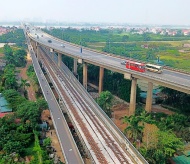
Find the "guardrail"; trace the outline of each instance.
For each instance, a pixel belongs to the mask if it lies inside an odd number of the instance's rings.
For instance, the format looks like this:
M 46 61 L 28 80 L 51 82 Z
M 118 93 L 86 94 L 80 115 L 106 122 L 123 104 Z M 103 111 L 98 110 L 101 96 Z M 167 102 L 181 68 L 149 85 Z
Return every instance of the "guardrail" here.
M 104 54 L 104 55 L 118 58 L 124 60 L 131 60 L 131 58 L 118 55 L 113 54 L 100 51 L 99 51 L 92 49 L 91 49 L 87 47 L 83 48 L 83 49 L 98 53 Z M 171 70 L 173 71 L 182 73 L 190 75 L 190 72 L 186 71 L 187 70 L 178 69 L 167 66 L 162 66 L 165 68 L 163 69 Z M 70 42 L 64 41 L 60 39 L 48 34 L 49 33 L 46 33 L 43 31 L 46 35 L 58 41 L 67 43 L 72 45 L 73 46 L 77 47 L 81 47 L 81 46 Z M 147 64 L 147 62 L 135 59 L 132 59 L 133 61 L 142 63 Z
M 155 80 L 156 79 L 164 83 L 167 82 L 169 83 L 167 84 L 171 84 L 171 83 L 177 86 L 180 85 L 174 81 L 166 79 L 167 78 L 161 78 L 160 76 L 156 76 L 148 74 L 146 74 L 146 77 L 147 75 L 149 79 Z M 121 68 L 115 65 L 111 65 L 111 67 L 117 70 L 121 69 Z M 135 71 L 135 74 L 141 76 L 145 75 L 141 73 L 137 71 Z M 179 84 L 185 87 L 186 88 L 190 86 L 181 83 Z M 133 71 L 129 69 L 128 72 L 132 74 L 134 74 L 134 71 Z M 92 60 L 88 57 L 82 57 L 86 60 Z M 95 61 L 92 62 L 99 64 L 100 62 L 98 61 L 93 60 Z M 106 63 L 102 61 L 101 62 L 102 63 L 106 65 L 108 63 Z
M 169 80 L 165 78 L 164 79 L 160 77 L 147 74 L 146 75 L 150 80 L 154 80 L 156 79 L 160 81 L 161 82 L 163 83 L 161 84 L 171 84 L 169 85 L 173 84 L 175 87 L 179 88 L 183 88 L 181 89 L 186 90 L 188 87 L 189 89 L 189 86 L 181 83 L 180 84 L 181 87 L 179 87 L 179 83 L 174 82 L 176 81 Z M 142 74 L 138 74 L 140 73 L 136 71 L 135 72 L 130 70 L 127 71 L 130 73 L 135 75 L 133 76 L 137 75 L 143 77 L 143 76 L 146 77 Z M 45 33 L 45 35 L 50 36 L 48 37 L 55 38 L 53 39 L 63 42 L 65 42 L 67 41 L 62 41 L 62 40 Z M 94 52 L 102 53 L 103 52 L 99 52 L 94 50 L 92 51 L 91 49 L 87 48 L 84 49 Z M 119 57 L 115 55 L 105 54 L 106 56 L 110 56 L 118 58 Z M 43 44 L 45 44 L 40 42 L 37 40 L 39 39 L 33 38 L 35 37 L 29 36 L 32 38 L 36 41 L 40 43 Z M 68 43 L 76 47 L 80 47 L 72 43 L 67 42 L 67 43 Z M 116 66 L 112 65 L 112 68 L 116 68 Z M 84 57 L 81 58 L 86 59 L 88 58 L 86 57 L 82 56 Z M 107 63 L 103 63 L 106 65 L 107 67 Z M 99 60 L 97 63 L 100 64 Z M 172 70 L 169 66 L 168 69 L 170 68 L 170 70 Z M 90 58 L 87 59 L 89 59 L 90 62 Z M 127 59 L 125 58 L 124 58 L 122 59 Z M 96 62 L 94 61 L 93 61 L 94 63 Z M 119 69 L 118 66 L 117 69 Z M 187 92 L 190 93 L 190 91 Z M 138 62 L 140 62 L 139 60 Z M 177 72 L 179 72 L 178 70 Z
M 147 74 L 146 75 L 150 80 L 154 80 L 155 82 L 155 78 L 156 79 L 162 83 L 163 85 L 166 84 L 172 85 L 172 83 L 175 87 L 183 89 L 184 90 L 188 90 L 186 89 L 190 87 L 189 86 L 184 84 L 180 83 L 180 87 L 179 87 L 179 83 L 174 82 L 176 81 L 169 80 L 166 78 L 164 78 L 164 79 L 160 77 Z M 135 71 L 136 72 L 129 70 L 127 71 L 130 73 L 135 75 L 133 76 L 137 75 L 141 77 L 145 77 L 144 74 L 140 74 L 139 72 Z M 36 41 L 38 41 L 37 39 L 31 36 L 30 37 L 32 38 Z M 116 68 L 116 66 L 112 65 L 112 68 Z M 83 55 L 83 59 L 88 59 L 86 58 L 88 57 L 84 57 Z M 185 93 L 190 93 L 189 89 L 188 92 Z M 47 34 L 48 35 L 51 37 L 52 37 L 51 35 Z M 99 60 L 97 63 L 100 64 Z M 55 39 L 60 40 L 60 39 L 55 38 Z M 74 43 L 73 45 L 77 47 Z M 42 44 L 45 44 L 43 43 L 39 42 Z M 87 58 L 89 59 L 90 62 L 90 58 Z M 107 66 L 106 62 L 105 65 Z M 94 63 L 96 62 L 94 61 L 93 61 Z M 117 69 L 119 69 L 118 66 Z M 93 51 L 96 52 L 98 51 Z
M 94 52 L 103 54 L 107 56 L 115 57 L 123 60 L 131 60 L 131 58 L 127 57 L 125 57 L 118 55 L 113 54 L 100 51 L 98 51 L 93 49 L 87 48 L 89 47 L 84 47 L 83 49 Z M 43 31 L 45 35 L 49 36 L 49 37 L 54 39 L 63 43 L 67 43 L 73 46 L 77 47 L 81 47 L 81 46 L 70 42 L 64 41 L 51 35 L 50 35 L 47 33 Z M 190 72 L 180 69 L 173 68 L 168 66 L 163 66 L 164 68 L 165 69 L 177 72 L 186 74 L 190 75 Z M 140 60 L 134 59 L 132 59 L 133 61 L 142 63 L 146 64 L 146 62 Z

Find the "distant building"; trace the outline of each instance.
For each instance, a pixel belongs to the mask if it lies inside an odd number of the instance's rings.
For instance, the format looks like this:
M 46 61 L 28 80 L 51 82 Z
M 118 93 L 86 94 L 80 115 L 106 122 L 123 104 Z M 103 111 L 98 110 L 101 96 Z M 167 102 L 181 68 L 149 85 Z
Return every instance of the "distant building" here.
M 190 151 L 186 151 L 183 155 L 177 156 L 172 158 L 171 163 L 172 164 L 189 164 L 190 162 Z
M 6 115 L 10 113 L 0 113 L 0 118 L 2 118 Z
M 161 99 L 160 94 L 161 90 L 159 89 L 154 89 L 152 95 L 152 104 L 155 104 Z M 146 103 L 147 93 L 148 92 L 141 92 L 140 95 L 140 102 L 145 103 Z
M 48 130 L 48 126 L 46 121 L 43 121 L 41 125 L 40 123 L 39 125 L 42 131 L 45 130 L 45 131 Z
M 145 104 L 146 104 L 147 92 L 141 92 L 140 95 L 140 102 L 144 103 Z M 159 96 L 153 95 L 152 98 L 152 104 L 156 104 L 156 98 Z
M 182 30 L 183 35 L 188 36 L 186 35 L 190 35 L 190 30 Z
M 148 49 L 148 47 L 149 49 L 148 44 L 143 44 L 145 45 L 141 45 L 141 49 L 142 48 Z
M 190 46 L 190 44 L 184 44 L 183 47 L 185 48 L 189 48 Z
M 8 104 L 4 97 L 3 97 L 1 93 L 0 94 L 0 113 L 3 113 L 12 112 L 12 109 L 8 107 Z
M 0 35 L 6 34 L 8 31 L 5 27 L 1 27 L 0 25 Z

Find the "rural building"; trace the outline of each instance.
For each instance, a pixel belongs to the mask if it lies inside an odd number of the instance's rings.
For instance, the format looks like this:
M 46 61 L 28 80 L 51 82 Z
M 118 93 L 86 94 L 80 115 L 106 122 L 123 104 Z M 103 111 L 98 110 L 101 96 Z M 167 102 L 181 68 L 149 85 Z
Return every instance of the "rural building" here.
M 11 107 L 10 109 L 7 102 L 4 97 L 3 97 L 1 93 L 0 94 L 0 113 L 3 113 L 12 112 L 12 111 Z

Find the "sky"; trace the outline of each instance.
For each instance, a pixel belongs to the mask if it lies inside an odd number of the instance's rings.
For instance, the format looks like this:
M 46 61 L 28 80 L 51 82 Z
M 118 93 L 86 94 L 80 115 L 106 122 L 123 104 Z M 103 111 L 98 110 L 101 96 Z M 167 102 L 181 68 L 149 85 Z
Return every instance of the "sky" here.
M 190 25 L 190 0 L 0 0 L 0 22 L 5 21 L 25 21 L 32 22 L 30 21 L 45 22 L 52 22 L 54 21 L 61 22 L 80 23 L 78 22 L 101 23 L 118 23 L 141 24 L 147 24 L 170 25 Z

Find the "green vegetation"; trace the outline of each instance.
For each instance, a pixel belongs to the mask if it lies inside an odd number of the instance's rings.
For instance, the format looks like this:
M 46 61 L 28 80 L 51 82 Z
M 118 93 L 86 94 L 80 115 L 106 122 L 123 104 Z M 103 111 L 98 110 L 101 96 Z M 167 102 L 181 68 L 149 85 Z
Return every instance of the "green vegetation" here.
M 22 102 L 20 101 L 14 102 L 9 99 L 8 100 L 10 106 L 14 107 L 14 103 L 17 108 L 13 110 L 16 111 L 12 114 L 10 114 L 1 119 L 0 120 L 0 135 L 1 139 L 0 144 L 0 150 L 4 150 L 4 154 L 10 154 L 15 152 L 18 153 L 21 157 L 24 153 L 26 148 L 32 143 L 34 139 L 34 135 L 33 130 L 37 128 L 40 121 L 41 110 L 39 109 L 46 109 L 47 105 L 45 102 L 46 105 L 41 106 L 42 103 L 38 103 L 42 101 L 32 102 L 25 99 L 23 97 L 19 95 L 17 91 L 13 90 L 6 90 L 4 91 L 3 92 L 3 96 L 7 97 L 11 93 L 17 93 L 17 100 L 22 100 Z
M 34 84 L 38 84 L 38 80 L 35 73 L 34 69 L 32 65 L 30 65 L 27 70 L 27 75 L 30 79 L 30 81 Z
M 97 97 L 97 102 L 104 111 L 108 116 L 109 117 L 111 118 L 112 117 L 112 113 L 111 113 L 112 111 L 111 110 L 113 95 L 108 91 L 104 91 L 106 92 L 101 92 L 98 98 Z
M 48 136 L 45 140 L 44 138 L 43 145 L 43 146 L 47 147 L 45 146 L 50 146 L 51 144 L 51 140 Z
M 185 93 L 180 92 L 169 88 L 163 88 L 162 91 L 166 96 L 167 97 L 163 103 L 166 106 L 164 107 L 170 106 L 170 109 L 176 112 L 186 114 L 190 114 L 190 95 Z
M 16 74 L 17 72 L 15 68 L 15 65 L 11 64 L 8 64 L 4 69 L 4 73 L 1 77 L 1 90 L 8 89 L 18 89 L 18 83 L 16 78 Z
M 0 43 L 16 43 L 16 46 L 23 47 L 25 48 L 26 47 L 25 42 L 25 38 L 24 33 L 22 29 L 15 29 L 12 31 L 7 33 L 0 36 Z
M 190 38 L 190 36 L 176 35 L 178 36 L 159 35 L 146 33 L 142 35 L 129 33 L 126 33 L 120 30 L 102 30 L 98 31 L 88 30 L 83 29 L 80 31 L 69 28 L 65 29 L 54 29 L 50 31 L 44 30 L 46 32 L 54 36 L 79 45 L 86 46 L 90 48 L 93 48 L 97 50 L 115 54 L 115 55 L 119 55 L 139 60 L 148 62 L 153 63 L 157 60 L 158 56 L 163 63 L 164 61 L 164 65 L 185 70 L 190 71 L 190 59 L 189 57 L 190 53 L 190 49 L 185 47 L 184 48 L 184 44 L 189 44 L 188 41 Z M 146 44 L 146 48 L 142 47 Z
M 4 48 L 2 47 L 0 47 L 0 54 L 3 54 L 4 50 Z
M 150 164 L 166 164 L 169 158 L 173 157 L 175 153 L 179 153 L 179 152 L 183 151 L 184 145 L 183 141 L 188 142 L 190 141 L 190 132 L 189 128 L 190 122 L 190 117 L 182 114 L 174 114 L 169 116 L 163 113 L 148 113 L 143 110 L 142 107 L 137 107 L 135 115 L 127 116 L 123 116 L 123 122 L 127 125 L 124 131 L 124 135 L 125 133 L 129 139 L 134 145 L 137 148 Z M 97 102 L 109 117 L 111 117 L 111 112 L 112 96 L 109 91 L 103 91 L 97 99 Z
M 21 79 L 21 84 L 18 84 L 16 77 L 17 72 L 15 68 L 25 65 L 25 51 L 21 49 L 11 47 L 7 45 L 2 49 L 0 49 L 0 53 L 4 52 L 7 65 L 1 75 L 1 80 L 0 89 L 12 109 L 14 113 L 5 117 L 0 120 L 0 163 L 5 164 L 21 163 L 23 162 L 14 162 L 16 158 L 23 157 L 27 155 L 32 155 L 33 159 L 30 163 L 51 163 L 48 157 L 45 147 L 52 143 L 49 138 L 45 139 L 42 148 L 39 143 L 38 124 L 40 121 L 40 114 L 42 110 L 47 108 L 47 104 L 44 99 L 39 99 L 35 102 L 28 101 L 26 97 L 21 96 L 18 90 L 25 90 L 28 85 L 26 79 Z M 189 61 L 190 49 L 184 46 L 190 38 L 186 36 L 165 36 L 150 34 L 143 34 L 143 35 L 128 33 L 118 30 L 102 30 L 98 31 L 84 30 L 79 31 L 69 28 L 67 29 L 55 29 L 46 32 L 57 37 L 80 45 L 89 47 L 101 51 L 149 62 L 153 62 L 159 57 L 166 65 L 187 70 L 190 70 L 190 63 Z M 167 159 L 173 156 L 177 152 L 183 150 L 183 141 L 190 142 L 190 129 L 189 131 L 190 118 L 182 114 L 189 114 L 190 103 L 189 95 L 168 89 L 163 89 L 163 92 L 168 95 L 164 102 L 164 106 L 169 106 L 177 112 L 181 111 L 181 114 L 175 114 L 170 116 L 160 113 L 154 113 L 148 114 L 139 109 L 134 116 L 129 117 L 125 116 L 123 120 L 127 125 L 124 132 L 135 146 L 136 146 L 150 164 L 162 164 L 167 163 Z M 110 91 L 102 92 L 97 101 L 108 116 L 111 117 L 111 110 L 112 94 L 116 95 L 121 98 L 129 102 L 130 97 L 131 81 L 123 79 L 123 75 L 105 69 L 104 80 L 104 89 Z M 22 31 L 16 31 L 0 36 L 0 42 L 15 42 L 19 45 L 24 45 L 24 36 Z M 99 68 L 92 65 L 88 65 L 88 75 L 91 82 L 97 85 L 98 81 Z M 38 83 L 33 67 L 31 65 L 26 72 L 34 84 Z M 73 60 L 65 56 L 63 60 L 72 71 L 73 64 Z M 80 82 L 82 79 L 82 65 L 80 65 L 78 70 Z M 137 92 L 137 103 L 139 100 L 139 94 L 140 90 L 138 87 Z
M 147 123 L 152 123 L 153 121 L 149 115 L 144 111 L 143 112 L 139 114 L 141 115 L 132 115 L 128 117 L 126 116 L 124 116 L 123 121 L 124 122 L 128 124 L 128 126 L 129 127 L 125 128 L 124 133 L 128 135 L 128 138 L 132 139 L 136 141 L 137 139 L 142 140 L 142 133 L 144 128 L 144 124 Z
M 13 60 L 19 56 L 24 64 L 25 62 L 25 51 L 18 49 L 14 51 L 10 46 L 6 45 L 4 47 L 5 57 L 7 64 L 3 71 L 1 73 L 0 86 L 1 92 L 3 96 L 7 101 L 9 105 L 9 107 L 13 109 L 13 113 L 8 114 L 4 117 L 0 119 L 0 164 L 23 164 L 24 158 L 26 156 L 31 156 L 33 160 L 29 163 L 33 164 L 40 163 L 46 164 L 50 164 L 53 162 L 49 159 L 46 147 L 40 147 L 39 142 L 40 135 L 37 131 L 39 126 L 40 121 L 41 112 L 48 107 L 47 103 L 43 98 L 39 99 L 35 102 L 29 101 L 26 97 L 20 96 L 23 95 L 21 91 L 27 89 L 24 87 L 29 86 L 26 80 L 22 79 L 19 86 L 16 76 L 17 72 L 16 69 L 16 65 L 21 67 L 21 64 L 17 64 L 21 61 Z M 50 143 L 48 139 L 45 143 L 46 145 Z M 29 74 L 32 75 L 33 73 L 29 71 Z M 15 55 L 17 57 L 11 57 Z
M 127 127 L 125 128 L 124 132 L 128 137 L 133 144 L 137 147 L 142 154 L 147 160 L 150 164 L 165 164 L 169 158 L 174 156 L 174 154 L 178 151 L 182 151 L 183 149 L 183 144 L 182 140 L 179 135 L 177 136 L 179 133 L 180 128 L 176 129 L 175 128 L 171 128 L 171 124 L 172 125 L 177 128 L 180 124 L 180 127 L 185 126 L 190 123 L 190 118 L 187 118 L 184 120 L 189 122 L 182 122 L 181 118 L 186 116 L 178 115 L 174 115 L 167 117 L 168 116 L 162 117 L 164 116 L 160 117 L 155 114 L 146 113 L 145 110 L 138 115 L 134 115 L 127 117 L 126 115 L 123 119 L 123 121 L 127 123 Z M 155 128 L 151 128 L 147 129 L 147 127 L 153 127 Z M 168 121 L 168 117 L 170 121 L 169 123 Z M 189 136 L 190 133 L 185 136 Z M 157 115 L 161 115 L 160 113 Z M 181 120 L 181 122 L 178 121 Z
M 157 138 L 157 142 L 155 144 L 154 142 L 154 147 L 150 146 L 151 147 L 147 147 L 143 145 L 142 146 L 140 149 L 140 151 L 145 158 L 147 159 L 150 164 L 166 164 L 168 159 L 171 157 L 173 157 L 175 152 L 181 150 L 183 150 L 183 143 L 180 139 L 175 136 L 175 134 L 170 131 L 159 131 L 155 134 Z
M 26 62 L 25 58 L 26 56 L 26 51 L 24 49 L 20 49 L 13 51 L 13 50 L 10 46 L 6 44 L 4 47 L 4 53 L 5 57 L 4 57 L 8 65 L 9 64 L 13 64 L 17 67 L 21 67 L 25 66 Z

